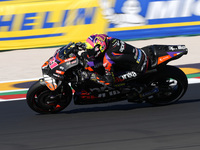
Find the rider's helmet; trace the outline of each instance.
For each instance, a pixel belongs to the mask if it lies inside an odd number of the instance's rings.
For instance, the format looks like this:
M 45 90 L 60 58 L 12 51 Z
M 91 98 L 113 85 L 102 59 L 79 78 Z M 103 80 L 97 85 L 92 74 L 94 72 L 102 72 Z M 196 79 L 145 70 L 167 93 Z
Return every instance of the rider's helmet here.
M 107 47 L 107 35 L 103 34 L 94 34 L 90 36 L 87 39 L 85 45 L 86 43 L 86 47 L 89 57 L 89 58 L 94 59 L 101 55 L 106 49 Z

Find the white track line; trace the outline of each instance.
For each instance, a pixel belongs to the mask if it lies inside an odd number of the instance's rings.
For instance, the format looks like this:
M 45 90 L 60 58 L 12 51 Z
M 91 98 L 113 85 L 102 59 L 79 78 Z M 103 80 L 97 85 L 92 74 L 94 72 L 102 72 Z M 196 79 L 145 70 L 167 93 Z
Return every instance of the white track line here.
M 15 82 L 25 81 L 29 81 L 40 80 L 38 79 L 43 78 L 41 77 L 39 78 L 25 79 L 14 80 L 4 81 L 0 81 L 0 83 L 2 83 Z
M 13 101 L 25 100 L 27 98 L 20 98 L 16 99 L 7 99 L 3 100 L 5 99 L 0 99 L 0 102 L 4 102 Z
M 189 84 L 193 84 L 200 83 L 200 79 L 196 78 L 188 78 L 188 82 Z

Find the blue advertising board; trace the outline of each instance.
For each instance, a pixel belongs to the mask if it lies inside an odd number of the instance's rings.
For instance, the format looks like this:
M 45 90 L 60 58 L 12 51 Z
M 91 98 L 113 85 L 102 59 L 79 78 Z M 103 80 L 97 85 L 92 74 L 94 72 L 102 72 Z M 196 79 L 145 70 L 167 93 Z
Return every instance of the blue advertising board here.
M 172 36 L 189 35 L 193 35 L 200 34 L 200 0 L 100 0 L 100 6 L 102 9 L 102 13 L 105 19 L 109 22 L 108 29 L 108 35 L 111 36 L 126 40 L 135 39 L 152 38 L 159 37 Z

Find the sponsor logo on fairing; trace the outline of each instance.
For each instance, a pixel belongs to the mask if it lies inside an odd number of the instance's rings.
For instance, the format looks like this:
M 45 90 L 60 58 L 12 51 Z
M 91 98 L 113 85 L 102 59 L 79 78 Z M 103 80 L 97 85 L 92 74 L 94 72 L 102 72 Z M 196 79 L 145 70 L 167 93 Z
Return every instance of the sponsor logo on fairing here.
M 120 91 L 116 90 L 112 90 L 114 89 L 110 87 L 107 87 L 103 86 L 105 87 L 95 88 L 90 89 L 91 92 L 95 92 L 99 93 L 97 97 L 102 98 L 106 97 L 106 95 L 110 96 L 114 96 L 115 95 L 120 94 Z M 107 91 L 109 92 L 104 92 Z
M 64 74 L 64 72 L 59 70 L 56 70 L 56 73 L 62 75 Z
M 54 73 L 53 76 L 58 77 L 56 78 L 60 78 L 60 75 Z
M 135 53 L 134 59 L 137 59 L 138 55 L 138 50 L 139 49 L 135 48 L 133 49 L 133 53 Z
M 141 50 L 138 49 L 138 56 L 136 62 L 139 64 L 141 60 L 142 54 Z
M 75 57 L 73 57 L 66 59 L 65 62 L 67 62 L 75 59 Z
M 125 48 L 125 42 L 121 41 L 119 42 L 121 42 L 121 46 L 119 50 L 121 52 L 123 52 Z
M 113 47 L 119 46 L 120 44 L 118 39 L 113 45 Z
M 120 78 L 125 79 L 123 80 L 130 78 L 131 78 L 135 77 L 133 78 L 137 77 L 137 73 L 133 71 L 129 72 L 125 74 L 120 76 Z
M 169 46 L 169 50 L 174 51 L 180 49 L 185 49 L 187 48 L 183 45 L 180 45 L 176 46 Z
M 62 70 L 64 70 L 64 67 L 62 66 L 58 67 Z
M 70 64 L 74 64 L 78 61 L 75 60 L 70 62 L 72 63 Z

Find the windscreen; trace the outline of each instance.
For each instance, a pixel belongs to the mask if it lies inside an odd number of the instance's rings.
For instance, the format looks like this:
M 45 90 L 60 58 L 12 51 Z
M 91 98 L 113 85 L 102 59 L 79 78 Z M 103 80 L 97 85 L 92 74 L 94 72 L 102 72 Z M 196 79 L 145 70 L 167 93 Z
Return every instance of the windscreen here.
M 73 47 L 74 47 L 74 43 L 72 43 L 70 42 L 69 44 L 60 48 L 56 54 L 59 58 L 59 59 L 63 60 L 67 58 L 68 57 L 70 57 L 68 55 L 70 54 Z

